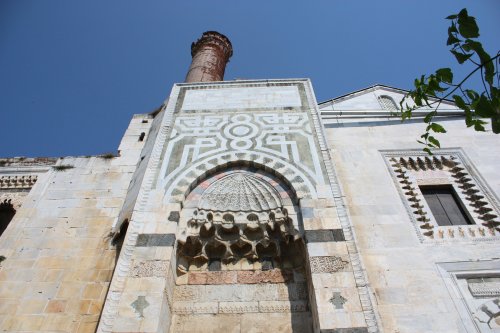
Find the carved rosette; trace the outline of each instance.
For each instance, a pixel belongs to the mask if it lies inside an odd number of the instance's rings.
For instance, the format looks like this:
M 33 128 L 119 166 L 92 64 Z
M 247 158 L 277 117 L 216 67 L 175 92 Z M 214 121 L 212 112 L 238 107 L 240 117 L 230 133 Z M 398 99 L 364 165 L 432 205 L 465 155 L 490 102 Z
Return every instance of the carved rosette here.
M 193 262 L 204 263 L 210 260 L 219 260 L 225 263 L 236 262 L 244 258 L 253 261 L 264 259 L 269 259 L 279 261 L 284 252 L 293 252 L 301 238 L 284 208 L 279 194 L 269 183 L 246 172 L 236 172 L 220 179 L 210 185 L 201 196 L 199 207 L 188 222 L 186 233 L 178 239 L 178 270 L 185 273 Z

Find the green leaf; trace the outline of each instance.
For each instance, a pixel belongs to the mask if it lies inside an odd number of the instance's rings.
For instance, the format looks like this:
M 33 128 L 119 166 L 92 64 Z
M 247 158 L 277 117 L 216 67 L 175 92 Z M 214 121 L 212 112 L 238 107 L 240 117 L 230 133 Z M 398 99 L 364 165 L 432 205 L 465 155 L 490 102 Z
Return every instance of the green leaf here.
M 455 102 L 456 106 L 463 110 L 468 111 L 469 109 L 469 108 L 465 102 L 462 98 L 461 96 L 457 95 L 453 95 L 453 98 Z
M 458 15 L 454 14 L 455 15 L 450 15 L 445 18 L 446 19 L 452 20 L 458 17 Z
M 455 25 L 453 23 L 448 29 L 448 34 L 447 45 L 450 45 L 461 42 L 459 41 L 461 40 L 457 38 L 455 34 L 458 32 Z
M 479 99 L 475 107 L 475 112 L 478 116 L 486 118 L 490 118 L 494 116 L 495 112 L 492 104 L 490 100 L 483 94 L 479 97 Z
M 462 47 L 466 51 L 474 51 L 479 57 L 481 62 L 484 66 L 485 70 L 484 75 L 486 81 L 492 86 L 493 85 L 494 71 L 495 73 L 493 61 L 492 63 L 491 57 L 484 49 L 481 43 L 473 40 L 467 39 Z
M 471 100 L 475 100 L 479 98 L 479 94 L 473 90 L 469 89 L 465 90 L 465 91 L 467 95 Z
M 470 16 L 468 16 L 466 9 L 463 9 L 458 15 L 458 19 L 457 21 L 458 25 L 458 29 L 461 35 L 466 38 L 475 38 L 479 37 L 479 29 L 477 25 L 474 17 Z
M 427 148 L 425 148 L 422 150 L 430 155 L 434 155 L 433 154 L 430 149 L 426 147 Z
M 432 119 L 434 116 L 436 112 L 434 111 L 432 112 L 430 112 L 425 116 L 424 121 L 426 123 L 428 123 L 432 121 Z
M 466 41 L 462 44 L 462 48 L 466 51 L 468 52 L 472 50 L 477 52 L 478 53 L 482 51 L 484 52 L 483 48 L 481 43 L 470 39 L 466 39 Z
M 429 136 L 428 139 L 429 142 L 433 145 L 439 148 L 440 148 L 440 142 L 432 136 Z
M 500 112 L 500 89 L 496 88 L 497 87 L 492 86 L 490 90 L 491 100 L 492 105 L 495 110 L 499 110 L 497 111 Z
M 453 74 L 450 68 L 441 68 L 436 71 L 436 75 L 442 82 L 451 83 L 452 83 L 453 78 Z
M 476 120 L 474 124 L 474 130 L 477 131 L 485 131 L 485 129 L 483 125 L 485 123 L 479 120 Z
M 458 52 L 454 50 L 450 50 L 450 52 L 454 55 L 457 60 L 459 64 L 461 64 L 468 60 L 473 54 L 466 54 L 459 52 Z
M 434 132 L 439 133 L 446 133 L 446 131 L 443 126 L 440 126 L 442 125 L 436 123 L 432 123 L 431 125 L 430 123 L 430 127 Z
M 450 35 L 449 36 L 447 40 L 447 44 L 445 45 L 451 45 L 457 43 L 458 43 L 461 41 L 455 37 L 456 36 Z
M 498 134 L 500 133 L 500 115 L 497 113 L 495 113 L 491 119 L 492 123 L 492 129 L 493 133 Z
M 407 111 L 402 112 L 401 118 L 402 116 L 402 121 L 403 121 L 408 118 L 408 119 L 411 118 L 412 114 L 412 111 L 411 110 L 407 110 Z

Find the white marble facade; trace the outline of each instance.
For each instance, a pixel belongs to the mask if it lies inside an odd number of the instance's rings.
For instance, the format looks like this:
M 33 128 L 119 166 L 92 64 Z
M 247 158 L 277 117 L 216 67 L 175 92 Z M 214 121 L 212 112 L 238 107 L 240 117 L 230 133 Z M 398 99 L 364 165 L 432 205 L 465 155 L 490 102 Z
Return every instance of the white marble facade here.
M 500 156 L 496 135 L 466 130 L 461 111 L 450 102 L 443 103 L 438 116 L 449 132 L 440 137 L 443 148 L 431 157 L 424 154 L 416 140 L 424 129 L 421 112 L 404 124 L 392 114 L 405 92 L 391 87 L 375 86 L 318 104 L 309 79 L 192 83 L 177 84 L 158 113 L 134 116 L 114 158 L 82 157 L 39 161 L 7 159 L 0 168 L 0 199 L 14 205 L 16 213 L 0 240 L 0 329 L 11 332 L 313 332 L 327 333 L 395 332 L 499 332 L 500 323 L 499 202 L 500 182 L 497 175 Z M 439 226 L 419 187 L 428 185 L 444 185 L 452 187 L 472 223 L 466 226 Z

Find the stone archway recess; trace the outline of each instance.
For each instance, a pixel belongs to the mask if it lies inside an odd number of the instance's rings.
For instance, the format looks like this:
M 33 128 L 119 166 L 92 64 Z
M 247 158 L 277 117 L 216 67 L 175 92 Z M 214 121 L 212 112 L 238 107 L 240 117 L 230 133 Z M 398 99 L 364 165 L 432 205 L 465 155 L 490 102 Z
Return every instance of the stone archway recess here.
M 236 166 L 209 175 L 195 186 L 183 202 L 188 211 L 181 213 L 180 230 L 176 256 L 177 278 L 174 290 L 172 332 L 194 331 L 201 329 L 209 330 L 213 328 L 230 330 L 239 327 L 242 332 L 259 325 L 274 325 L 273 331 L 287 331 L 306 332 L 311 331 L 312 325 L 307 289 L 307 275 L 305 271 L 305 251 L 303 239 L 296 227 L 300 224 L 295 194 L 291 188 L 277 177 L 255 168 Z

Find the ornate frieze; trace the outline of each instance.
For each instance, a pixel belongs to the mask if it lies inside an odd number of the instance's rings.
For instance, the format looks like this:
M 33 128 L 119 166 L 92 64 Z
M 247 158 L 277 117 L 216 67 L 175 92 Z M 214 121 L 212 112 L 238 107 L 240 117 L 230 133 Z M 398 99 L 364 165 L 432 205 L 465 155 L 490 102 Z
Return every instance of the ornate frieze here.
M 135 277 L 167 277 L 167 272 L 169 265 L 169 261 L 161 260 L 149 260 L 147 261 L 134 262 L 130 272 L 130 276 Z
M 333 273 L 339 271 L 343 269 L 348 266 L 348 261 L 343 260 L 341 257 L 333 256 L 321 256 L 317 257 L 310 257 L 310 264 L 312 273 Z
M 263 180 L 245 172 L 237 172 L 226 176 L 210 186 L 203 194 L 199 208 L 204 211 L 222 212 L 227 211 L 238 212 L 243 211 L 251 213 L 258 213 L 278 209 L 282 206 L 279 195 L 271 185 Z
M 500 277 L 495 278 L 473 279 L 476 281 L 468 281 L 468 288 L 473 297 L 480 298 L 500 297 Z
M 267 258 L 280 260 L 283 251 L 297 252 L 301 239 L 284 207 L 279 193 L 270 183 L 246 171 L 237 171 L 224 176 L 220 175 L 213 176 L 216 180 L 205 189 L 201 186 L 203 191 L 199 200 L 198 208 L 194 211 L 193 216 L 187 223 L 187 231 L 179 238 L 177 252 L 179 257 L 177 266 L 180 273 L 188 272 L 190 264 L 206 263 L 210 260 L 218 260 L 226 264 L 235 263 L 243 259 L 247 259 L 253 262 Z
M 478 175 L 471 164 L 459 149 L 453 150 L 437 151 L 433 157 L 419 151 L 398 152 L 394 151 L 384 153 L 388 165 L 415 225 L 421 241 L 452 240 L 486 240 L 500 237 L 500 224 L 499 219 L 500 211 L 496 198 Z M 453 187 L 463 205 L 474 223 L 470 225 L 448 226 L 439 226 L 433 216 L 419 187 L 429 185 L 448 185 Z
M 34 185 L 37 180 L 38 176 L 30 174 L 31 175 L 4 175 L 0 176 L 0 189 L 30 189 Z
M 309 115 L 305 112 L 283 113 L 271 113 L 267 113 L 178 116 L 175 120 L 175 124 L 165 151 L 164 161 L 160 171 L 159 184 L 167 188 L 167 196 L 179 194 L 173 189 L 183 190 L 186 182 L 186 190 L 189 185 L 187 176 L 191 173 L 197 174 L 199 170 L 204 169 L 208 170 L 227 161 L 234 155 L 236 160 L 243 160 L 254 161 L 291 175 L 293 180 L 304 193 L 309 192 L 316 193 L 315 185 L 325 185 L 325 180 L 321 160 L 310 124 Z

